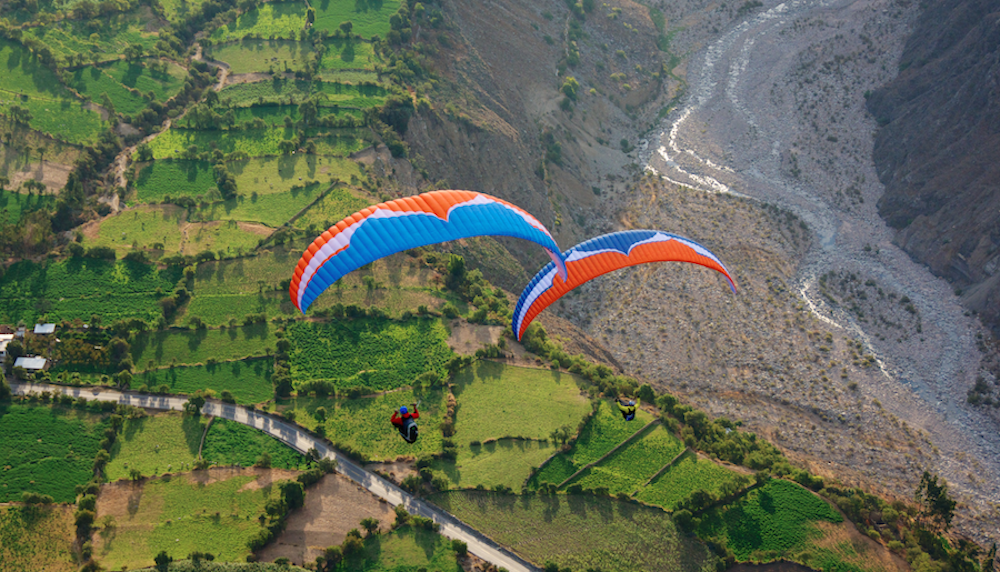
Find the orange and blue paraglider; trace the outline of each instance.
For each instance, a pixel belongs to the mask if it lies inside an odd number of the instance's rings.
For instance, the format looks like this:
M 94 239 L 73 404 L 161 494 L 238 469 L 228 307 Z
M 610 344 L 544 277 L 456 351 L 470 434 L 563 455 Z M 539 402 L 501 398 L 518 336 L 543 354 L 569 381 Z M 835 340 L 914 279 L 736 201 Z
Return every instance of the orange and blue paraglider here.
M 565 279 L 566 271 L 558 246 L 544 225 L 524 210 L 503 200 L 478 192 L 459 190 L 441 190 L 399 199 L 371 206 L 345 218 L 314 240 L 298 262 L 290 286 L 290 298 L 303 314 L 318 296 L 341 277 L 366 264 L 394 253 L 421 246 L 469 237 L 488 235 L 507 236 L 533 241 L 546 249 L 558 273 Z
M 526 329 L 537 315 L 562 296 L 585 282 L 609 272 L 631 266 L 653 262 L 677 261 L 693 263 L 713 269 L 724 275 L 734 293 L 736 289 L 734 281 L 721 261 L 711 252 L 697 243 L 686 238 L 656 230 L 630 230 L 603 235 L 577 245 L 562 254 L 570 279 L 562 279 L 562 273 L 557 277 L 556 267 L 550 263 L 538 272 L 523 291 L 515 308 L 512 321 L 512 329 L 517 339 L 521 339 Z

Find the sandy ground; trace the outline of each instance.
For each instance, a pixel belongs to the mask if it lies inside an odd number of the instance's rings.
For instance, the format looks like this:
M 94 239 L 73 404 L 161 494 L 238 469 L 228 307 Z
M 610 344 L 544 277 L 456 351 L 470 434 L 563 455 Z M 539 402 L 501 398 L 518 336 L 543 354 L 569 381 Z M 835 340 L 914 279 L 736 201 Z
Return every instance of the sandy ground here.
M 473 355 L 478 350 L 489 344 L 497 344 L 502 334 L 503 326 L 490 326 L 471 324 L 462 320 L 453 320 L 449 325 L 451 334 L 447 342 L 450 348 L 455 352 L 462 355 Z
M 649 170 L 672 182 L 709 192 L 738 194 L 781 205 L 806 220 L 816 238 L 798 274 L 796 288 L 803 303 L 821 324 L 859 341 L 878 358 L 880 373 L 863 382 L 861 391 L 882 403 L 888 411 L 920 429 L 940 454 L 924 463 L 927 469 L 945 476 L 962 505 L 957 526 L 982 541 L 1000 539 L 1000 437 L 995 420 L 964 404 L 966 393 L 979 371 L 980 356 L 973 339 L 979 324 L 965 315 L 951 288 L 892 244 L 892 234 L 878 215 L 875 206 L 883 191 L 870 157 L 876 125 L 864 107 L 864 92 L 884 84 L 892 77 L 918 7 L 881 0 L 797 0 L 781 3 L 772 0 L 743 22 L 731 26 L 692 58 L 689 68 L 690 97 L 680 109 L 668 116 L 642 159 Z M 846 312 L 828 305 L 817 293 L 819 276 L 829 271 L 855 273 L 908 296 L 923 319 L 919 343 L 912 339 L 883 339 Z
M 307 489 L 306 505 L 289 516 L 285 531 L 257 555 L 261 560 L 270 562 L 280 557 L 287 557 L 294 564 L 300 565 L 306 562 L 313 562 L 326 547 L 341 544 L 350 529 L 357 528 L 361 530 L 360 521 L 370 517 L 379 519 L 381 530 L 387 531 L 395 518 L 392 507 L 342 475 L 329 474 Z

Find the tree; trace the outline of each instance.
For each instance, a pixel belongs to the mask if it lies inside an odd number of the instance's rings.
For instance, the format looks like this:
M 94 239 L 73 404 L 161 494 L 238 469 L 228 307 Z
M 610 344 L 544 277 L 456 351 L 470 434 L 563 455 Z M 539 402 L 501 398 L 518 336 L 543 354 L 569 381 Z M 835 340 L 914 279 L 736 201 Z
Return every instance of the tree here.
M 932 476 L 929 472 L 924 471 L 916 493 L 916 500 L 925 506 L 924 514 L 941 523 L 946 531 L 951 523 L 957 503 L 948 496 L 948 485 L 945 479 L 941 479 L 939 484 L 938 476 Z
M 144 54 L 144 49 L 142 45 L 137 43 L 133 43 L 126 47 L 123 52 L 126 60 L 134 60 L 141 59 Z
M 327 416 L 327 411 L 325 407 L 321 406 L 314 411 L 314 416 L 316 420 L 322 422 L 326 420 Z
M 160 551 L 154 559 L 155 567 L 160 572 L 166 572 L 168 568 L 169 563 L 173 560 L 165 551 Z
M 137 153 L 139 161 L 149 161 L 153 160 L 153 153 L 151 148 L 148 144 L 144 142 L 137 146 Z
M 468 553 L 468 548 L 467 543 L 458 539 L 453 539 L 452 544 L 452 549 L 456 552 L 459 557 L 464 556 Z
M 571 76 L 564 79 L 560 89 L 567 98 L 571 100 L 576 101 L 580 87 L 578 80 Z
M 379 520 L 372 517 L 368 517 L 360 521 L 360 525 L 365 529 L 368 536 L 377 533 L 379 526 Z
M 261 455 L 254 464 L 254 467 L 263 468 L 270 468 L 272 465 L 272 459 L 269 453 L 265 452 L 261 454 Z
M 352 33 L 353 27 L 353 23 L 350 21 L 344 21 L 340 23 L 339 28 L 344 34 L 348 36 Z
M 201 392 L 194 393 L 185 404 L 185 411 L 193 415 L 197 416 L 201 415 L 201 409 L 205 403 L 205 399 Z
M 124 390 L 129 389 L 133 380 L 132 374 L 128 370 L 118 372 L 115 376 L 115 381 L 116 385 L 119 389 Z

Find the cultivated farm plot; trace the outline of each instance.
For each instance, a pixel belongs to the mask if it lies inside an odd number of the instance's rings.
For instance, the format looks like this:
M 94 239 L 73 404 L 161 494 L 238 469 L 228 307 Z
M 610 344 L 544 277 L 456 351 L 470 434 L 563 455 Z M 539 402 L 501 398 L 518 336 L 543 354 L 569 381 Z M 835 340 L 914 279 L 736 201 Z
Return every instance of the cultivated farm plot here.
M 326 380 L 343 389 L 358 386 L 370 391 L 381 391 L 398 388 L 411 384 L 415 378 L 426 371 L 436 371 L 443 374 L 444 363 L 454 355 L 446 342 L 450 333 L 441 320 L 416 318 L 401 322 L 382 319 L 367 318 L 326 323 L 296 322 L 288 326 L 287 336 L 292 344 L 291 356 L 292 374 L 298 384 L 316 380 Z
M 242 361 L 238 360 L 202 366 L 184 366 L 151 370 L 135 375 L 132 386 L 137 387 L 141 384 L 155 390 L 163 385 L 168 385 L 172 394 L 192 394 L 199 390 L 211 390 L 218 396 L 223 391 L 229 391 L 239 404 L 252 404 L 266 401 L 273 397 L 273 386 L 270 380 L 273 369 L 273 360 L 269 358 Z
M 38 210 L 50 208 L 55 204 L 54 197 L 47 195 L 27 194 L 11 191 L 2 190 L 0 193 L 0 223 L 6 222 L 12 224 L 18 222 L 23 215 Z
M 93 463 L 106 429 L 110 426 L 106 417 L 57 406 L 0 405 L 0 433 L 3 437 L 3 445 L 0 449 L 0 502 L 19 501 L 23 491 L 50 495 L 58 502 L 73 502 L 75 498 L 74 487 L 90 480 L 93 474 Z
M 797 484 L 782 480 L 773 480 L 763 486 L 750 491 L 740 499 L 723 507 L 712 508 L 704 514 L 696 531 L 701 539 L 714 539 L 730 549 L 738 561 L 745 562 L 754 558 L 757 553 L 771 553 L 763 559 L 767 561 L 790 556 L 806 548 L 809 541 L 823 536 L 817 525 L 821 523 L 840 523 L 844 520 L 840 513 L 822 499 Z
M 86 55 L 86 61 L 101 60 L 115 60 L 130 44 L 139 44 L 147 51 L 152 51 L 158 38 L 156 30 L 162 22 L 146 6 L 128 12 L 112 14 L 106 17 L 99 17 L 89 20 L 79 20 L 65 19 L 49 25 L 26 28 L 24 37 L 36 39 L 50 49 L 56 57 L 63 59 L 80 54 Z
M 206 435 L 201 457 L 216 465 L 223 466 L 239 465 L 245 467 L 252 466 L 266 452 L 271 458 L 271 466 L 276 468 L 299 469 L 307 469 L 308 462 L 305 457 L 287 445 L 260 431 L 234 421 L 217 418 L 212 423 Z
M 0 572 L 23 572 L 29 570 L 44 570 L 48 572 L 71 572 L 78 569 L 78 565 L 74 562 L 71 548 L 74 540 L 73 509 L 69 506 L 21 507 L 0 507 Z
M 335 106 L 360 109 L 380 106 L 388 93 L 384 87 L 370 83 L 356 84 L 327 81 L 286 80 L 286 79 L 237 84 L 227 87 L 220 92 L 220 99 L 236 106 L 254 104 L 260 105 L 266 103 L 282 103 L 287 104 L 290 97 L 293 103 L 299 103 L 315 95 L 319 97 L 320 106 Z
M 637 410 L 636 417 L 632 422 L 625 422 L 613 402 L 601 400 L 598 409 L 581 431 L 580 435 L 569 452 L 558 455 L 532 478 L 533 485 L 544 482 L 558 484 L 562 482 L 582 467 L 602 457 L 652 420 L 652 416 L 641 409 Z
M 94 66 L 89 66 L 73 71 L 71 77 L 70 86 L 82 95 L 99 104 L 103 104 L 103 96 L 107 95 L 113 106 L 115 111 L 127 114 L 133 114 L 147 107 L 148 103 L 142 94 L 130 90 L 109 75 L 104 73 L 100 67 Z
M 235 125 L 250 123 L 259 118 L 264 121 L 266 125 L 272 128 L 284 128 L 286 117 L 297 123 L 301 118 L 298 105 L 292 105 L 272 103 L 263 105 L 255 105 L 248 107 L 235 107 L 227 109 L 226 112 L 232 111 Z M 360 110 L 345 108 L 319 107 L 317 111 L 317 117 L 321 118 L 330 116 L 343 117 L 349 116 L 360 119 L 364 113 Z M 180 119 L 174 123 L 177 127 L 191 129 L 195 128 L 194 124 L 186 117 Z
M 716 560 L 703 544 L 678 532 L 669 516 L 660 509 L 589 495 L 519 496 L 476 491 L 452 491 L 433 495 L 429 499 L 482 533 L 539 566 L 549 561 L 574 570 L 593 568 L 604 570 L 654 570 L 670 572 L 693 571 L 708 572 L 715 569 Z
M 208 196 L 219 192 L 215 180 L 212 165 L 204 161 L 159 160 L 136 164 L 136 176 L 134 183 L 137 193 L 137 200 L 141 203 L 158 203 L 167 198 Z
M 163 8 L 165 17 L 172 23 L 176 23 L 182 21 L 186 16 L 199 10 L 206 0 L 160 0 L 160 4 Z
M 121 256 L 133 250 L 162 248 L 164 252 L 193 255 L 205 251 L 227 254 L 238 254 L 249 251 L 256 247 L 259 241 L 271 233 L 271 229 L 257 225 L 242 225 L 236 220 L 225 221 L 189 222 L 187 211 L 177 206 L 165 204 L 161 205 L 144 205 L 120 211 L 103 219 L 95 226 L 84 232 L 85 239 L 83 244 L 88 247 L 101 246 L 113 248 Z
M 104 486 L 98 498 L 97 511 L 98 521 L 108 514 L 114 518 L 116 526 L 111 534 L 94 534 L 94 555 L 106 569 L 139 568 L 148 565 L 160 550 L 165 550 L 174 559 L 182 559 L 194 551 L 211 552 L 221 562 L 243 561 L 250 552 L 246 543 L 259 531 L 258 517 L 264 514 L 264 506 L 273 491 L 267 485 L 278 478 L 288 478 L 287 472 L 255 470 L 236 471 L 218 469 L 149 480 L 138 486 L 130 483 L 116 483 Z
M 377 534 L 369 536 L 364 540 L 364 549 L 359 552 L 344 559 L 335 569 L 339 572 L 367 571 L 371 572 L 388 571 L 417 570 L 422 569 L 443 572 L 462 572 L 463 568 L 458 562 L 450 540 L 433 531 L 407 525 L 385 534 Z
M 672 510 L 678 501 L 682 500 L 695 490 L 703 490 L 717 494 L 725 483 L 730 482 L 738 478 L 741 474 L 699 456 L 695 452 L 688 451 L 683 454 L 679 460 L 640 492 L 636 497 L 640 500 Z
M 305 29 L 306 19 L 306 5 L 302 2 L 268 2 L 259 5 L 238 16 L 235 22 L 224 24 L 211 33 L 209 37 L 214 42 L 225 42 L 239 40 L 248 36 L 259 38 L 286 38 L 292 40 L 297 39 L 301 30 Z
M 375 55 L 372 45 L 367 42 L 354 39 L 339 38 L 328 40 L 325 44 L 326 50 L 320 63 L 321 68 L 327 70 L 375 70 L 375 64 L 381 62 L 381 58 Z
M 354 2 L 339 0 L 321 0 L 312 4 L 316 12 L 316 20 L 314 26 L 317 31 L 327 31 L 331 33 L 338 29 L 342 22 L 348 21 L 352 22 L 352 33 L 368 39 L 375 35 L 385 38 L 390 29 L 390 17 L 399 10 L 400 0 L 362 0 Z
M 268 350 L 274 351 L 277 339 L 273 328 L 267 323 L 221 329 L 187 330 L 176 330 L 140 333 L 133 340 L 131 346 L 133 361 L 139 368 L 149 369 L 149 362 L 154 366 L 205 364 L 211 359 L 220 362 L 251 357 L 263 357 Z
M 301 397 L 278 401 L 279 410 L 284 411 L 291 409 L 295 411 L 296 423 L 312 430 L 320 424 L 314 412 L 321 406 L 327 410 L 327 420 L 323 422 L 328 440 L 339 446 L 349 446 L 373 461 L 393 460 L 399 456 L 441 452 L 442 436 L 439 426 L 446 412 L 444 392 L 440 390 L 423 391 L 418 395 L 411 390 L 406 389 L 369 397 L 354 399 L 342 399 Z M 396 429 L 389 421 L 393 412 L 403 405 L 410 407 L 418 398 L 421 403 L 419 408 L 420 418 L 416 421 L 421 431 L 418 440 L 412 445 L 405 442 Z
M 49 134 L 58 139 L 75 144 L 92 142 L 105 125 L 98 113 L 83 107 L 83 102 L 65 88 L 53 72 L 21 45 L 4 39 L 0 39 L 0 61 L 4 62 L 4 78 L 0 88 L 0 113 L 9 116 L 11 108 L 16 105 L 27 109 L 31 115 L 27 123 L 32 128 Z
M 6 323 L 72 320 L 79 319 L 88 321 L 93 314 L 101 315 L 107 324 L 120 319 L 136 318 L 154 322 L 162 313 L 157 301 L 163 296 L 155 290 L 172 291 L 181 275 L 181 268 L 169 268 L 161 271 L 150 265 L 126 261 L 113 262 L 102 260 L 73 258 L 66 260 L 39 264 L 29 261 L 18 262 L 11 266 L 0 279 L 0 322 Z
M 182 158 L 186 156 L 187 149 L 192 146 L 201 151 L 209 150 L 213 145 L 221 151 L 227 154 L 239 151 L 250 157 L 273 156 L 283 155 L 279 146 L 282 140 L 291 139 L 296 135 L 291 129 L 253 129 L 222 131 L 204 131 L 172 128 L 160 134 L 149 144 L 155 159 Z M 316 147 L 316 154 L 345 157 L 371 145 L 371 136 L 362 129 L 331 129 L 323 132 L 311 130 L 307 135 L 307 140 L 313 142 Z
M 462 442 L 458 447 L 458 456 L 455 461 L 437 460 L 433 462 L 432 468 L 446 475 L 456 488 L 473 488 L 480 484 L 490 489 L 497 485 L 504 485 L 518 492 L 531 472 L 533 467 L 537 467 L 557 450 L 556 445 L 532 440 L 503 439 L 474 447 Z
M 104 470 L 108 481 L 130 478 L 130 470 L 138 470 L 145 477 L 192 470 L 193 463 L 197 460 L 199 447 L 206 419 L 182 414 L 178 412 L 165 412 L 138 419 L 127 420 L 117 442 L 112 446 L 111 459 Z
M 328 192 L 297 219 L 294 224 L 295 228 L 305 229 L 324 230 L 332 226 L 347 216 L 359 211 L 372 203 L 370 199 L 360 197 L 349 189 L 342 187 L 335 187 Z
M 134 114 L 148 107 L 149 103 L 145 96 L 152 91 L 158 101 L 165 101 L 180 91 L 187 71 L 172 62 L 162 62 L 166 67 L 165 71 L 159 69 L 158 63 L 156 71 L 148 63 L 118 61 L 108 64 L 84 67 L 72 72 L 71 87 L 96 103 L 102 103 L 102 94 L 107 93 L 117 113 Z
M 585 488 L 607 487 L 613 495 L 623 492 L 629 494 L 636 491 L 650 478 L 684 449 L 684 444 L 661 425 L 655 425 L 652 429 L 571 481 L 568 485 L 578 484 Z
M 305 69 L 313 53 L 310 43 L 284 40 L 247 40 L 238 42 L 214 45 L 207 53 L 207 57 L 229 64 L 231 74 L 241 74 L 263 72 L 299 71 Z
M 453 390 L 458 402 L 455 441 L 465 443 L 510 437 L 533 439 L 547 439 L 552 431 L 566 425 L 575 428 L 590 410 L 589 400 L 581 394 L 576 376 L 549 370 L 516 367 L 489 361 L 479 361 L 457 374 Z

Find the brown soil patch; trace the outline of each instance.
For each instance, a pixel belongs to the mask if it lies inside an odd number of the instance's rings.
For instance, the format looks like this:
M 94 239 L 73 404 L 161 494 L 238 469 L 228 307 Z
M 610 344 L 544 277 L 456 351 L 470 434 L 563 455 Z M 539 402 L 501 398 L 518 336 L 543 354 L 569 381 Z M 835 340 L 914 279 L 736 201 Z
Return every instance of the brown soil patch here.
M 68 165 L 46 161 L 38 163 L 31 163 L 18 170 L 9 172 L 10 183 L 9 188 L 16 188 L 28 180 L 41 181 L 46 187 L 47 192 L 54 193 L 62 189 L 65 185 L 72 167 Z
M 827 522 L 814 523 L 816 527 L 825 535 L 813 543 L 816 547 L 828 549 L 839 556 L 845 562 L 856 565 L 860 568 L 867 570 L 882 570 L 888 572 L 907 572 L 911 569 L 904 560 L 891 552 L 881 544 L 860 533 L 854 525 L 846 520 L 841 525 Z
M 270 235 L 274 230 L 265 225 L 256 223 L 238 222 L 238 228 L 243 231 L 265 237 Z M 222 221 L 217 221 L 221 224 L 222 224 Z
M 257 479 L 243 486 L 239 491 L 253 491 L 266 487 L 277 481 L 294 479 L 300 472 L 283 469 L 243 468 L 232 466 L 234 467 L 214 467 L 204 471 L 194 471 L 184 475 L 187 480 L 195 484 L 207 485 L 241 476 L 256 475 Z
M 305 506 L 289 515 L 285 531 L 259 554 L 261 561 L 272 561 L 280 557 L 289 558 L 294 565 L 314 561 L 324 548 L 342 543 L 350 529 L 360 528 L 360 521 L 369 517 L 378 519 L 384 532 L 396 518 L 391 506 L 352 481 L 338 474 L 329 474 L 308 489 Z
M 390 480 L 397 483 L 401 483 L 405 478 L 411 475 L 417 475 L 413 461 L 393 461 L 395 462 L 374 463 L 366 465 L 365 469 L 385 476 Z
M 504 326 L 490 326 L 471 324 L 462 320 L 453 320 L 449 325 L 451 334 L 447 342 L 454 352 L 464 355 L 472 355 L 479 349 L 488 344 L 495 344 L 500 340 Z

